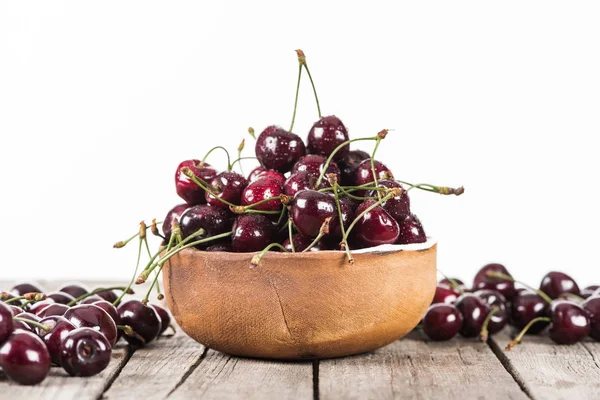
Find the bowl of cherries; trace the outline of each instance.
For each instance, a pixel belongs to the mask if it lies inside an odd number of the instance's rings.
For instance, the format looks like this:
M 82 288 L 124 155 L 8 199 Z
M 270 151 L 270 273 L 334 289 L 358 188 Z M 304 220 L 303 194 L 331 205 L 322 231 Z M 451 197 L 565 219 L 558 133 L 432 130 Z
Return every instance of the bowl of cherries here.
M 463 189 L 400 181 L 384 163 L 376 159 L 377 149 L 390 132 L 386 129 L 367 137 L 351 138 L 344 123 L 334 115 L 322 116 L 316 92 L 303 52 L 297 50 L 299 63 L 298 89 L 303 71 L 307 71 L 315 96 L 319 117 L 309 130 L 306 140 L 293 133 L 296 105 L 289 130 L 273 124 L 256 136 L 252 127 L 248 130 L 254 141 L 255 157 L 242 157 L 245 141 L 238 147 L 238 157 L 232 162 L 229 153 L 222 145 L 209 150 L 203 158 L 182 161 L 175 170 L 176 193 L 185 201 L 170 210 L 162 223 L 162 233 L 154 222 L 151 231 L 163 238 L 160 248 L 136 279 L 139 284 L 145 282 L 153 272 L 162 272 L 167 303 L 181 329 L 194 339 L 211 348 L 233 355 L 279 359 L 296 359 L 337 357 L 370 351 L 397 340 L 416 326 L 433 298 L 436 285 L 436 242 L 428 237 L 418 217 L 411 212 L 409 192 L 415 189 L 446 195 L 462 195 Z M 227 167 L 220 171 L 206 161 L 214 150 L 227 153 Z M 242 170 L 242 160 L 256 159 L 261 164 L 246 175 Z M 371 143 L 368 152 L 352 147 Z

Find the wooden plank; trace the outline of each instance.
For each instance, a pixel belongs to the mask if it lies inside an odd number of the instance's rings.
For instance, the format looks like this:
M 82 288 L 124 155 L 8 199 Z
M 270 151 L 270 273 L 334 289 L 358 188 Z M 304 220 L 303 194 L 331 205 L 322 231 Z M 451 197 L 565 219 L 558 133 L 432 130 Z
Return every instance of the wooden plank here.
M 490 341 L 492 347 L 512 375 L 517 379 L 533 399 L 585 399 L 600 398 L 600 344 L 589 341 L 572 345 L 555 345 L 546 334 L 525 337 L 524 341 L 509 352 L 504 351 L 505 346 L 512 339 L 511 332 L 507 330 L 494 336 Z
M 319 367 L 319 396 L 321 400 L 342 398 L 347 399 L 463 399 L 480 398 L 527 399 L 527 396 L 504 368 L 487 344 L 479 342 L 475 339 L 456 338 L 447 342 L 433 342 L 426 340 L 421 332 L 413 332 L 405 338 L 370 354 L 338 359 L 320 361 Z
M 132 390 L 135 390 L 135 397 L 146 400 L 166 398 L 185 378 L 188 374 L 196 368 L 201 361 L 205 352 L 205 347 L 183 334 L 183 332 L 171 337 L 163 337 L 144 348 L 137 350 L 132 356 L 110 388 L 105 394 L 104 398 L 113 399 L 132 399 Z
M 311 362 L 288 362 L 247 359 L 232 357 L 210 349 L 205 358 L 190 375 L 171 395 L 168 399 L 189 399 L 193 398 L 216 399 L 313 399 L 313 370 Z

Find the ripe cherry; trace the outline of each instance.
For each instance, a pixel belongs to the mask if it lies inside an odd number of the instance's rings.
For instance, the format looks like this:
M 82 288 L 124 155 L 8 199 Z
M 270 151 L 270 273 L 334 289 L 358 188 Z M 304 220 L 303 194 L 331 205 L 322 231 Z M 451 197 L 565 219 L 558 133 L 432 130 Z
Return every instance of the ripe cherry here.
M 454 283 L 458 285 L 458 289 L 454 288 L 454 284 L 449 279 L 445 278 L 442 278 L 438 283 L 439 286 L 445 286 L 452 289 L 456 290 L 460 289 L 464 291 L 468 291 L 466 286 L 462 280 L 457 278 L 451 278 Z
M 86 286 L 82 284 L 78 283 L 69 283 L 62 285 L 58 290 L 58 291 L 66 293 L 75 298 L 81 297 L 89 292 L 89 288 Z
M 52 363 L 60 365 L 61 361 L 61 354 L 62 344 L 68 334 L 77 328 L 72 323 L 63 317 L 59 316 L 49 316 L 40 320 L 40 323 L 50 328 L 48 332 L 40 330 L 40 336 L 48 349 Z
M 95 302 L 104 300 L 103 299 L 103 298 L 97 295 L 92 295 L 88 297 L 87 297 L 79 302 L 78 304 L 92 304 Z
M 311 175 L 317 177 L 321 174 L 325 165 L 327 161 L 327 158 L 323 156 L 315 154 L 311 154 L 304 156 L 296 163 L 292 169 L 291 174 L 304 171 Z M 332 161 L 329 165 L 324 175 L 331 174 L 335 174 L 339 182 L 340 176 L 340 172 L 339 168 L 336 163 Z
M 585 310 L 580 305 L 570 301 L 560 300 L 554 300 L 551 306 L 552 322 L 549 331 L 550 337 L 555 343 L 562 344 L 573 344 L 578 342 L 590 334 L 590 320 Z
M 52 292 L 47 294 L 47 299 L 51 299 L 56 303 L 63 304 L 65 305 L 76 299 L 74 297 L 66 293 L 58 291 L 54 292 Z
M 536 318 L 550 316 L 550 306 L 547 301 L 546 301 L 536 293 L 526 291 L 521 292 L 512 299 L 510 313 L 511 324 L 518 329 L 523 329 L 530 322 Z M 527 332 L 527 333 L 534 334 L 539 333 L 547 327 L 549 323 L 544 321 L 538 321 L 531 326 Z
M 114 303 L 110 302 L 104 300 L 100 300 L 93 303 L 91 304 L 98 307 L 105 311 L 112 319 L 115 323 L 117 325 L 121 325 L 121 322 L 118 313 L 117 308 L 112 304 Z
M 70 307 L 69 307 L 64 304 L 59 303 L 55 303 L 45 308 L 39 312 L 38 317 L 43 318 L 51 316 L 63 316 Z
M 490 308 L 490 313 L 494 307 L 498 307 L 489 319 L 487 330 L 491 335 L 502 330 L 508 323 L 509 317 L 507 309 L 507 300 L 501 293 L 494 290 L 484 289 L 483 290 L 479 290 L 474 293 L 477 297 L 481 298 Z
M 500 273 L 511 276 L 507 269 L 502 264 L 493 263 L 483 266 L 477 273 L 473 282 L 473 290 L 488 289 L 495 290 L 501 293 L 508 300 L 512 299 L 516 294 L 515 285 L 512 280 L 489 276 L 490 272 Z
M 587 299 L 581 306 L 587 313 L 590 320 L 590 336 L 597 341 L 600 341 L 600 297 L 596 296 Z
M 118 335 L 116 324 L 109 314 L 101 308 L 91 304 L 85 304 L 70 308 L 63 316 L 78 328 L 86 327 L 96 330 L 104 335 L 112 346 L 116 343 Z
M 280 196 L 283 192 L 283 187 L 278 181 L 268 178 L 261 178 L 250 184 L 243 190 L 241 198 L 241 205 L 245 206 L 274 197 Z M 253 207 L 254 210 L 269 211 L 279 211 L 282 207 L 281 201 L 278 199 L 274 199 Z
M 306 148 L 304 143 L 300 137 L 292 133 L 285 131 L 283 128 L 275 126 L 269 126 L 257 137 L 255 148 L 256 156 L 262 167 L 275 170 L 284 173 L 290 171 L 295 163 L 306 154 Z
M 216 197 L 206 191 L 205 195 L 207 204 L 208 204 L 214 207 L 228 209 L 229 206 L 225 203 L 218 200 L 217 197 L 236 205 L 240 204 L 242 192 L 249 182 L 241 175 L 232 171 L 225 171 L 214 177 L 209 183 L 212 186 L 213 190 L 212 190 Z
M 17 297 L 25 295 L 26 293 L 30 293 L 35 292 L 42 293 L 46 292 L 44 290 L 39 284 L 35 283 L 23 282 L 25 283 L 21 283 L 14 285 L 10 292 Z
M 0 345 L 6 340 L 7 340 L 12 333 L 14 329 L 13 324 L 13 314 L 9 306 L 0 301 Z
M 410 200 L 407 191 L 403 190 L 401 195 L 394 197 L 383 202 L 382 206 L 398 223 L 402 223 L 406 218 L 410 216 Z M 403 188 L 398 182 L 390 180 L 382 180 L 378 182 L 378 187 L 391 189 L 394 188 Z M 377 193 L 374 189 L 366 192 L 366 197 L 377 197 Z
M 14 320 L 13 322 L 13 326 L 15 330 L 20 329 L 32 332 L 36 332 L 34 326 L 25 322 L 21 321 Z M 30 320 L 36 322 L 40 322 L 41 318 L 33 314 L 26 312 L 22 312 L 16 315 L 16 317 L 23 319 Z
M 456 306 L 463 316 L 464 319 L 460 334 L 465 337 L 477 337 L 480 333 L 484 322 L 487 316 L 490 311 L 490 307 L 482 299 L 471 293 L 465 293 L 456 301 Z
M 77 376 L 86 377 L 96 375 L 105 369 L 110 362 L 112 353 L 111 346 L 106 337 L 97 331 L 90 328 L 83 327 L 70 331 L 66 336 L 62 344 L 60 359 L 60 364 L 66 372 L 73 376 Z
M 372 247 L 384 244 L 394 244 L 399 238 L 400 228 L 396 220 L 389 215 L 381 206 L 376 206 L 361 217 L 356 224 L 353 231 L 355 243 L 362 248 Z M 377 202 L 373 200 L 365 200 L 356 211 L 356 215 L 359 215 Z
M 540 290 L 549 296 L 550 298 L 555 299 L 564 293 L 571 293 L 577 295 L 581 293 L 578 285 L 571 277 L 564 273 L 554 271 L 546 274 L 542 280 L 540 286 Z
M 592 286 L 588 286 L 581 290 L 581 294 L 580 294 L 582 298 L 586 299 L 590 297 L 600 290 L 600 286 L 596 285 L 590 285 Z
M 171 324 L 171 317 L 169 311 L 164 308 L 158 305 L 154 304 L 150 304 L 150 305 L 157 313 L 158 314 L 161 321 L 161 327 L 158 336 L 162 335 L 169 327 Z
M 111 290 L 107 290 L 105 291 L 97 292 L 97 296 L 110 303 L 114 303 L 118 298 L 117 294 L 113 291 Z M 99 288 L 95 289 L 94 290 L 94 291 L 99 290 Z
M 180 220 L 182 235 L 184 239 L 199 231 L 202 227 L 204 233 L 195 236 L 192 241 L 202 240 L 203 239 L 230 231 L 233 223 L 233 214 L 228 210 L 212 207 L 208 205 L 197 205 L 190 208 L 183 213 Z M 206 243 L 199 244 L 195 247 L 202 249 L 215 243 L 213 240 Z
M 162 230 L 165 237 L 165 240 L 168 244 L 169 238 L 170 240 L 171 234 L 172 224 L 174 220 L 180 221 L 182 215 L 190 206 L 186 203 L 177 205 L 170 210 L 167 214 L 163 222 L 162 226 Z
M 308 135 L 307 144 L 308 153 L 312 154 L 316 154 L 328 157 L 339 145 L 349 140 L 349 136 L 346 128 L 342 122 L 338 117 L 333 115 L 323 117 L 314 123 Z M 349 144 L 338 150 L 334 157 L 335 160 L 339 159 L 349 152 Z
M 411 214 L 399 223 L 399 233 L 398 238 L 396 244 L 406 244 L 423 243 L 427 241 L 427 237 L 421 222 L 415 214 Z
M 460 330 L 463 323 L 463 317 L 459 310 L 454 305 L 441 303 L 431 305 L 425 314 L 422 321 L 422 327 L 425 334 L 431 339 L 437 341 L 442 341 L 452 339 Z
M 161 329 L 162 324 L 160 317 L 154 308 L 148 305 L 144 305 L 140 300 L 130 300 L 121 304 L 118 308 L 119 316 L 123 325 L 130 326 L 136 334 L 141 337 L 143 341 L 137 337 L 124 334 L 124 338 L 133 346 L 142 346 L 148 344 L 157 337 Z
M 267 170 L 259 166 L 252 171 L 249 175 L 248 179 L 248 183 L 252 183 L 260 178 L 269 178 L 273 179 L 277 181 L 282 185 L 283 185 L 286 179 L 284 175 L 278 171 L 272 170 Z
M 50 356 L 45 344 L 38 336 L 31 332 L 17 329 L 12 334 L 0 347 L 0 366 L 5 374 L 11 379 L 23 385 L 34 385 L 44 380 L 49 372 L 51 363 Z
M 351 186 L 355 185 L 356 179 L 356 172 L 360 163 L 364 160 L 371 158 L 369 154 L 363 151 L 359 150 L 354 150 L 348 152 L 342 157 L 337 161 L 338 166 L 340 170 L 341 174 L 340 184 L 343 186 Z
M 447 304 L 454 304 L 460 295 L 459 292 L 445 285 L 438 284 L 436 287 L 436 291 L 433 299 L 432 304 L 444 303 Z
M 319 235 L 320 229 L 326 218 L 331 218 L 330 227 L 330 231 L 333 220 L 337 218 L 337 209 L 335 199 L 331 196 L 324 193 L 311 190 L 304 190 L 297 193 L 292 202 L 292 208 L 291 215 L 294 224 L 298 231 L 302 234 L 309 237 L 315 237 Z
M 373 182 L 373 173 L 371 167 L 371 159 L 364 159 L 358 166 L 356 170 L 354 185 L 359 186 L 367 184 Z M 375 172 L 378 180 L 393 180 L 393 175 L 391 171 L 382 163 L 378 161 L 375 161 Z M 367 191 L 359 190 L 357 196 L 364 196 Z
M 205 182 L 209 181 L 217 175 L 217 171 L 211 167 L 208 163 L 204 163 L 201 167 L 201 161 L 193 159 L 195 160 L 186 160 L 180 163 L 175 173 L 175 179 L 176 191 L 179 196 L 190 205 L 206 204 L 205 191 L 186 175 L 182 173 L 181 168 L 188 167 L 194 174 Z
M 45 299 L 47 300 L 40 301 L 35 303 L 30 306 L 29 312 L 31 313 L 39 316 L 40 312 L 41 312 L 46 308 L 53 304 L 55 304 L 54 301 L 50 299 Z
M 244 214 L 237 217 L 233 227 L 232 243 L 232 247 L 235 252 L 253 252 L 262 250 L 271 243 L 274 233 L 273 225 L 269 219 L 263 215 L 259 214 Z

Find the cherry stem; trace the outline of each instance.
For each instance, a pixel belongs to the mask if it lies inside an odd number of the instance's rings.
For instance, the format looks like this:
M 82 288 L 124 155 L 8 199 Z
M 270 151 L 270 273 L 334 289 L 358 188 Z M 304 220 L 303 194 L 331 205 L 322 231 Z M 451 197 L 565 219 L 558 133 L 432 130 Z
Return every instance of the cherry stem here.
M 20 308 L 25 309 L 28 305 L 38 302 L 34 299 L 31 299 L 20 305 Z
M 323 237 L 329 233 L 329 225 L 332 218 L 333 217 L 329 217 L 324 220 L 324 221 L 320 228 L 319 233 L 315 239 L 301 252 L 309 252 Z
M 318 111 L 319 119 L 323 117 L 322 116 L 319 101 L 314 83 L 310 72 L 306 62 L 306 58 L 302 50 L 296 50 L 298 56 L 298 60 L 300 64 L 300 66 L 304 66 L 308 75 L 314 94 Z
M 4 303 L 9 304 L 18 301 L 22 300 L 33 301 L 35 301 L 33 302 L 45 300 L 47 298 L 45 294 L 38 292 L 32 292 L 26 293 L 22 296 L 16 297 L 14 297 L 10 299 L 6 299 L 10 294 L 6 292 L 2 292 L 1 296 L 0 297 Z
M 199 240 L 183 245 L 183 242 L 170 252 L 166 254 L 161 258 L 159 260 L 155 265 L 162 265 L 172 257 L 182 251 L 191 247 L 201 244 L 209 242 L 215 240 L 227 237 L 233 234 L 233 231 L 229 231 L 221 234 Z M 153 267 L 150 268 L 153 269 Z
M 324 176 L 329 167 L 330 163 L 332 162 L 333 158 L 338 151 L 344 147 L 354 142 L 363 141 L 373 140 L 377 140 L 378 136 L 373 137 L 359 138 L 349 140 L 342 143 L 335 148 L 328 158 L 315 184 L 315 188 L 320 186 Z
M 338 191 L 334 190 L 333 192 L 336 205 L 338 213 L 339 222 L 341 230 L 342 236 L 343 238 L 345 235 L 345 229 L 343 221 L 343 216 L 339 199 Z M 330 180 L 330 183 L 333 183 L 333 187 L 337 189 L 339 186 L 336 181 L 334 181 Z
M 123 291 L 127 294 L 134 294 L 133 290 L 129 288 L 122 286 L 113 286 L 115 287 L 102 288 L 98 288 L 90 292 L 78 297 L 71 301 L 66 304 L 66 306 L 70 307 L 91 296 L 101 293 L 113 290 L 118 290 Z
M 133 276 L 126 289 L 121 294 L 113 303 L 114 306 L 118 305 L 121 301 L 122 299 L 129 290 L 131 290 L 131 287 L 134 283 L 137 276 L 137 272 L 138 270 L 141 257 L 143 239 L 140 238 L 139 242 L 137 260 L 136 265 Z
M 356 196 L 352 194 L 347 191 L 342 187 L 338 185 L 337 188 L 343 194 L 350 198 L 360 201 L 369 200 L 378 199 L 378 197 L 366 197 Z M 385 190 L 386 189 L 382 188 L 380 189 L 384 189 Z M 381 191 L 377 191 L 378 193 Z
M 17 317 L 15 317 L 17 316 L 13 317 L 13 320 L 18 321 L 20 321 L 39 328 L 47 332 L 51 330 L 51 328 L 38 322 L 30 320 L 25 318 Z
M 409 190 L 414 188 L 443 195 L 454 195 L 458 196 L 464 193 L 465 190 L 463 186 L 456 188 L 446 187 L 442 187 L 424 183 L 420 184 L 414 184 L 397 179 L 396 181 L 403 184 L 410 186 Z
M 285 247 L 278 243 L 275 242 L 270 244 L 264 249 L 259 253 L 253 256 L 251 260 L 251 266 L 249 267 L 253 268 L 257 267 L 264 256 L 269 250 L 275 247 L 276 247 L 284 251 L 284 252 L 288 252 L 288 251 Z
M 348 236 L 351 231 L 358 221 L 366 214 L 378 206 L 379 206 L 384 202 L 397 195 L 397 193 L 399 188 L 396 188 L 389 190 L 389 193 L 379 200 L 367 208 L 360 214 L 355 218 L 346 231 L 345 235 L 343 235 L 343 242 L 347 242 Z
M 248 131 L 249 135 L 255 140 L 256 140 L 255 132 L 254 128 L 250 127 L 249 126 Z
M 492 271 L 488 271 L 487 274 L 490 277 L 498 278 L 507 280 L 516 283 L 518 283 L 531 290 L 537 293 L 543 299 L 550 304 L 552 303 L 552 299 L 546 294 L 542 291 L 534 288 L 527 284 L 521 281 L 516 280 L 510 275 L 505 274 L 500 272 Z
M 246 160 L 255 160 L 258 158 L 254 157 L 249 157 L 249 156 L 247 157 L 239 157 L 238 159 L 234 160 L 232 164 L 231 163 L 231 168 L 233 168 L 234 167 L 236 163 L 240 162 L 240 170 L 242 170 L 241 164 L 241 162 L 239 161 Z M 243 171 L 242 172 L 242 174 L 244 174 Z
M 150 288 L 150 293 L 155 286 L 156 286 L 157 295 L 160 296 L 161 294 L 160 286 L 158 282 L 159 271 L 156 271 L 156 276 L 154 281 L 151 287 Z M 144 240 L 145 245 L 148 255 L 149 258 L 152 258 L 153 256 L 150 250 L 148 242 L 146 238 Z
M 505 351 L 509 351 L 518 344 L 520 343 L 523 337 L 526 333 L 535 323 L 542 322 L 551 322 L 551 318 L 547 317 L 538 317 L 533 319 L 532 319 L 523 329 L 514 340 L 513 340 L 505 347 Z
M 120 241 L 114 244 L 112 248 L 121 248 L 125 246 L 132 240 L 140 235 L 140 234 L 139 230 L 138 232 L 126 240 L 124 241 Z M 154 229 L 154 226 L 162 225 L 163 221 L 155 222 L 155 220 L 153 220 L 153 222 L 150 228 Z
M 299 95 L 299 91 L 302 73 L 302 71 L 303 65 L 301 61 L 299 64 L 299 66 L 297 84 L 295 96 L 294 108 L 293 113 L 292 119 L 290 127 L 289 132 L 292 132 L 294 126 L 297 108 L 298 99 Z M 299 61 L 300 61 L 300 57 L 299 56 Z
M 214 150 L 219 149 L 223 150 L 226 154 L 227 158 L 227 161 L 228 171 L 230 171 L 232 167 L 232 165 L 230 161 L 230 156 L 228 150 L 222 146 L 216 146 L 214 147 L 208 151 L 202 160 L 199 165 L 200 168 L 204 166 L 205 162 L 208 157 Z
M 376 140 L 376 142 L 370 161 L 372 174 L 373 178 L 373 182 L 375 187 L 378 187 L 378 180 L 376 171 L 375 166 L 375 155 L 378 149 L 379 145 L 382 139 L 378 136 Z M 380 201 L 381 199 L 381 192 L 377 190 L 377 196 Z
M 188 167 L 182 167 L 181 172 L 193 181 L 197 185 L 207 192 L 219 201 L 231 207 L 235 207 L 237 206 L 221 198 L 213 191 L 209 189 L 210 185 L 195 175 L 193 171 Z
M 130 337 L 134 337 L 145 345 L 146 341 L 142 336 L 138 334 L 133 330 L 131 326 L 127 325 L 117 325 L 118 329 L 123 331 L 124 334 Z
M 451 284 L 452 288 L 459 292 L 460 295 L 464 294 L 464 291 L 455 279 L 449 277 L 440 270 L 438 268 L 437 272 L 439 273 Z
M 578 302 L 582 302 L 586 300 L 585 299 L 573 293 L 567 292 L 561 294 L 557 297 L 566 297 L 571 298 L 578 301 Z
M 291 217 L 288 220 L 288 227 L 289 239 L 292 252 L 292 253 L 296 253 L 295 248 L 293 240 L 293 221 Z
M 498 306 L 493 306 L 492 308 L 486 317 L 483 323 L 482 328 L 480 332 L 480 339 L 482 342 L 486 342 L 488 338 L 489 335 L 488 326 L 491 319 L 500 309 Z
M 347 193 L 356 191 L 361 190 L 370 190 L 385 191 L 389 190 L 389 188 L 383 187 L 375 187 L 371 186 L 373 182 L 370 182 L 365 184 L 357 186 L 339 186 L 340 189 L 344 191 L 345 195 Z M 326 187 L 318 190 L 319 192 L 323 192 L 332 191 L 335 189 L 332 187 Z

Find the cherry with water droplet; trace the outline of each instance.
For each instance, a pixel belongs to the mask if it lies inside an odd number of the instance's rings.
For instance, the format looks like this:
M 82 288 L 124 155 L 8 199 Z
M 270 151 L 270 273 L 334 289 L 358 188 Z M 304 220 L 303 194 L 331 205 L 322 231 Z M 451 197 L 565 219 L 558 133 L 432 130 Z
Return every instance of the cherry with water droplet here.
M 226 171 L 220 173 L 211 180 L 209 182 L 213 189 L 212 191 L 214 195 L 207 192 L 205 193 L 206 203 L 214 207 L 227 209 L 230 207 L 227 204 L 217 199 L 219 198 L 228 202 L 236 205 L 240 204 L 242 193 L 248 184 L 248 182 L 244 176 L 232 171 Z
M 204 239 L 230 231 L 233 223 L 233 214 L 228 210 L 212 207 L 208 205 L 197 205 L 190 208 L 183 213 L 180 220 L 181 231 L 184 239 L 199 231 L 202 227 L 204 233 L 195 236 L 191 241 L 195 241 Z M 210 241 L 205 243 L 199 244 L 195 247 L 203 249 L 215 243 L 215 241 Z
M 397 239 L 396 244 L 408 244 L 423 243 L 427 241 L 427 237 L 422 224 L 418 217 L 414 214 L 411 214 L 402 221 L 398 223 L 399 227 L 399 234 Z
M 406 218 L 410 216 L 410 200 L 407 191 L 403 190 L 402 191 L 401 195 L 390 198 L 382 203 L 382 208 L 387 211 L 390 216 L 395 219 L 398 223 L 402 223 Z M 378 183 L 378 187 L 391 189 L 395 188 L 399 188 L 403 189 L 401 184 L 395 181 L 389 180 L 380 180 Z M 366 197 L 377 197 L 377 193 L 374 189 L 366 192 Z
M 384 244 L 392 244 L 397 241 L 400 233 L 400 228 L 396 220 L 389 215 L 381 206 L 376 206 L 361 217 L 356 224 L 353 231 L 354 241 L 359 247 L 363 248 L 372 247 Z M 377 202 L 373 200 L 365 200 L 356 211 L 356 215 L 359 215 Z
M 175 172 L 175 184 L 177 193 L 187 204 L 191 205 L 206 204 L 205 191 L 181 171 L 183 167 L 188 167 L 194 174 L 205 182 L 209 181 L 217 175 L 217 171 L 211 167 L 208 163 L 201 164 L 201 161 L 193 159 L 194 160 L 186 160 L 180 163 Z
M 373 172 L 371 166 L 371 162 L 370 158 L 362 161 L 358 166 L 356 170 L 354 185 L 359 186 L 368 184 L 374 182 L 373 176 Z M 375 171 L 378 180 L 393 180 L 393 175 L 390 169 L 384 164 L 378 161 L 374 161 Z M 358 196 L 365 196 L 366 192 L 365 190 L 356 191 Z
M 306 154 L 306 148 L 304 143 L 301 138 L 297 135 L 286 131 L 282 128 L 277 126 L 269 126 L 260 134 L 256 141 L 255 150 L 256 156 L 262 167 L 278 171 L 282 173 L 290 171 L 294 165 L 300 158 Z
M 351 186 L 355 185 L 356 179 L 356 173 L 359 165 L 362 161 L 370 158 L 369 154 L 363 151 L 359 150 L 354 150 L 348 152 L 339 159 L 338 159 L 337 163 L 340 170 L 340 184 L 343 186 Z
M 269 219 L 263 215 L 259 214 L 244 214 L 237 217 L 233 227 L 233 232 L 231 241 L 232 247 L 235 252 L 253 252 L 262 250 L 271 243 L 274 233 L 273 225 Z
M 174 220 L 180 221 L 182 215 L 190 206 L 186 203 L 177 205 L 170 210 L 167 214 L 164 220 L 162 226 L 162 230 L 167 244 L 171 236 L 172 224 Z
M 334 150 L 343 143 L 349 140 L 349 136 L 346 128 L 342 122 L 338 117 L 333 115 L 320 118 L 317 122 L 315 122 L 309 132 L 307 142 L 307 149 L 309 154 L 316 154 L 329 157 Z M 349 144 L 341 148 L 334 156 L 334 160 L 342 158 L 349 150 Z
M 278 181 L 268 178 L 261 178 L 251 183 L 243 190 L 241 198 L 241 206 L 247 206 L 274 197 L 280 196 L 283 192 L 283 187 Z M 267 211 L 279 211 L 282 207 L 281 201 L 278 199 L 273 199 L 253 207 L 254 210 Z

